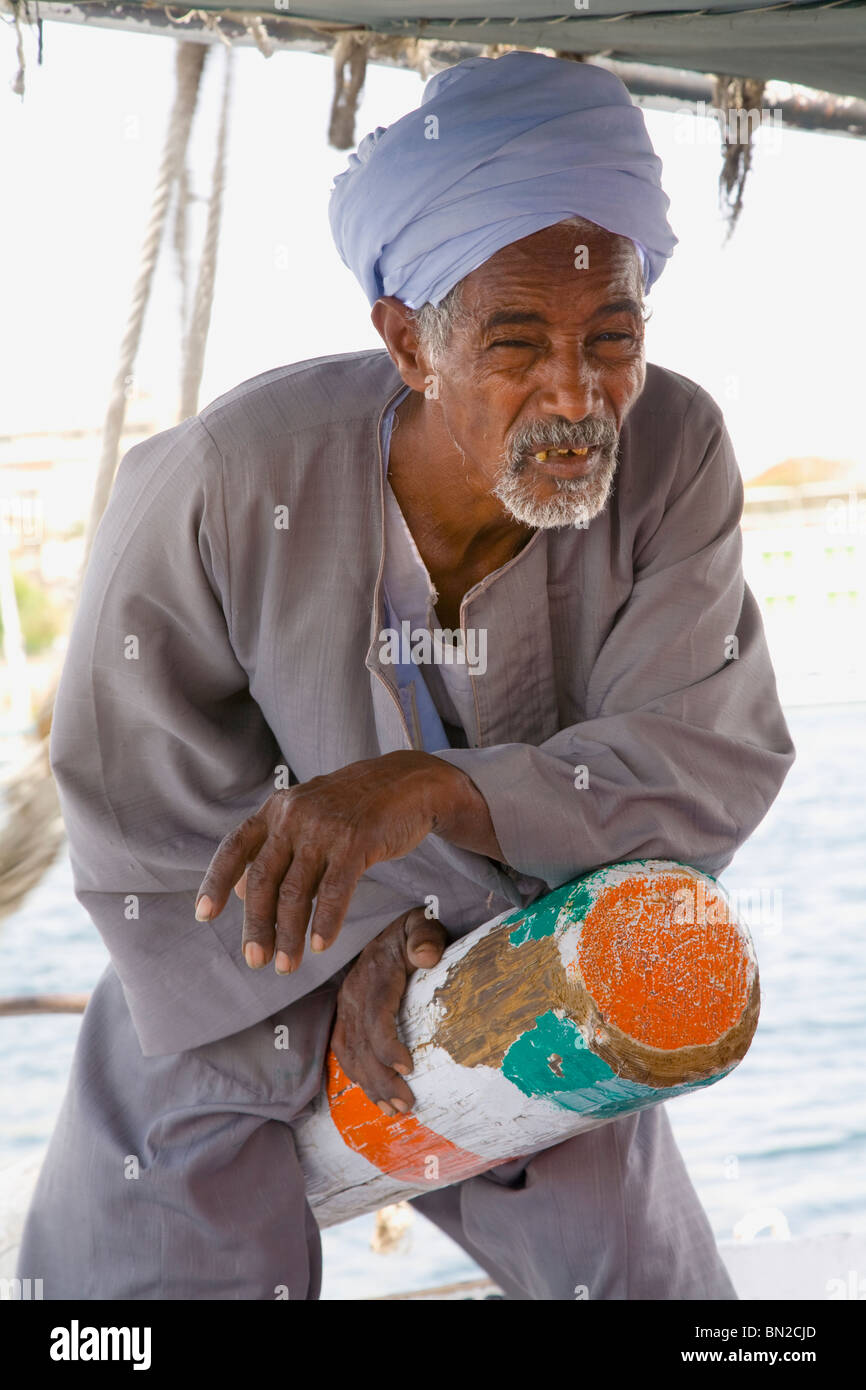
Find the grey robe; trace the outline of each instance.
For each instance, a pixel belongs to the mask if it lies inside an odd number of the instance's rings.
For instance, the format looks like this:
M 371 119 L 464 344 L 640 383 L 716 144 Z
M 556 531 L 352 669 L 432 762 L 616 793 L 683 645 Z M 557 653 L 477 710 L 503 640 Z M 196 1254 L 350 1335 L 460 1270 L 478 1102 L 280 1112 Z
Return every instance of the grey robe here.
M 644 856 L 674 858 L 717 875 L 764 816 L 794 759 L 757 608 L 741 573 L 741 480 L 720 410 L 703 389 L 673 372 L 649 364 L 645 389 L 624 423 L 613 502 L 588 528 L 538 531 L 514 559 L 476 585 L 466 598 L 466 625 L 487 630 L 487 671 L 473 678 L 478 719 L 467 746 L 436 754 L 466 770 L 486 798 L 506 863 L 454 848 L 433 834 L 405 858 L 376 865 L 361 879 L 337 944 L 287 977 L 247 969 L 241 955 L 242 904 L 234 896 L 214 923 L 195 923 L 193 899 L 219 840 L 270 795 L 283 766 L 299 781 L 415 743 L 389 665 L 381 663 L 383 507 L 380 419 L 403 384 L 386 352 L 371 350 L 280 367 L 241 384 L 194 417 L 133 447 L 124 457 L 95 543 L 58 691 L 50 753 L 68 833 L 76 891 L 112 954 L 145 1056 L 188 1050 L 246 1028 L 314 989 L 406 909 L 436 894 L 441 920 L 455 936 L 602 863 Z M 586 768 L 589 786 L 575 787 L 577 767 Z

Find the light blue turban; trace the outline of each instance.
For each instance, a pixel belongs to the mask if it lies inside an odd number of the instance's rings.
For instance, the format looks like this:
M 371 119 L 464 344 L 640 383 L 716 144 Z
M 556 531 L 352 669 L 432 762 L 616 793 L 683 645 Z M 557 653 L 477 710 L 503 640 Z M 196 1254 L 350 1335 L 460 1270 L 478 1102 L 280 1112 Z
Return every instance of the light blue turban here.
M 371 305 L 381 296 L 394 296 L 413 310 L 428 302 L 437 305 L 457 282 L 505 246 L 576 214 L 636 243 L 641 254 L 647 290 L 658 278 L 677 241 L 666 219 L 669 200 L 660 185 L 661 160 L 654 154 L 642 114 L 617 76 L 597 66 L 516 50 L 496 59 L 474 57 L 440 72 L 426 84 L 419 108 L 366 136 L 334 182 L 328 211 L 338 254 L 360 282 Z

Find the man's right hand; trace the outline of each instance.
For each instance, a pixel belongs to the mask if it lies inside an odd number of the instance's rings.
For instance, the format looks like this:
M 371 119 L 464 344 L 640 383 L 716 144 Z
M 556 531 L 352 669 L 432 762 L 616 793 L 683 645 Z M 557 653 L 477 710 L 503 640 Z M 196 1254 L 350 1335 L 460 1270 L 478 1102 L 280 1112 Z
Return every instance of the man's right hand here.
M 439 919 L 426 917 L 424 907 L 416 907 L 401 915 L 364 948 L 344 980 L 338 996 L 337 1016 L 330 1044 L 344 1072 L 386 1114 L 405 1113 L 414 1105 L 414 1096 L 402 1077 L 412 1072 L 412 1057 L 397 1035 L 396 1018 L 410 976 L 419 968 L 430 968 L 438 963 L 449 940 Z
M 402 749 L 353 763 L 270 795 L 261 807 L 222 839 L 200 886 L 196 902 L 196 920 L 212 921 L 223 909 L 233 886 L 245 903 L 242 947 L 249 968 L 263 968 L 273 956 L 276 973 L 287 973 L 301 966 L 309 923 L 311 951 L 326 950 L 338 938 L 359 880 L 372 865 L 409 854 L 431 833 L 440 834 L 461 848 L 502 856 L 484 797 L 466 773 L 438 757 L 418 750 Z

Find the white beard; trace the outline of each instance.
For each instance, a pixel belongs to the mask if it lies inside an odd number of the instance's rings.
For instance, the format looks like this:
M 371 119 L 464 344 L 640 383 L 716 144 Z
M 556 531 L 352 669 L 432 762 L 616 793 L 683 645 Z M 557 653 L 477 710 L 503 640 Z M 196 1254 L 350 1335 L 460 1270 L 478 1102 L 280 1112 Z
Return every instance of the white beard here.
M 602 512 L 609 498 L 617 463 L 617 450 L 613 450 L 600 459 L 587 478 L 555 478 L 556 492 L 545 499 L 537 498 L 537 486 L 528 476 L 530 467 L 525 464 L 504 464 L 498 480 L 492 491 L 516 520 L 536 529 L 570 526 L 584 529 L 595 516 Z

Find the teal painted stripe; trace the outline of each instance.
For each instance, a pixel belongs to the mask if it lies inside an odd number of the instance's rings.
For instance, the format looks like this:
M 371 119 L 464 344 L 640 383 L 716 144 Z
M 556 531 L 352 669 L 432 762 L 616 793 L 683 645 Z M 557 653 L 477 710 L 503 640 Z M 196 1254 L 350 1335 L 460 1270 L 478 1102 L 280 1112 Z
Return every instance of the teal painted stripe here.
M 566 908 L 571 919 L 581 922 L 591 908 L 594 896 L 592 880 L 599 876 L 595 873 L 587 879 L 575 881 L 549 893 L 519 914 L 517 927 L 509 934 L 509 941 L 514 946 L 521 946 L 530 940 L 539 940 L 553 934 L 561 911 Z
M 580 1031 L 572 1020 L 550 1011 L 537 1018 L 535 1027 L 524 1032 L 508 1049 L 502 1063 L 503 1074 L 527 1095 L 556 1095 L 595 1085 L 598 1081 L 614 1079 L 615 1075 L 606 1062 L 588 1049 Z M 560 1059 L 551 1065 L 551 1058 Z
M 734 1069 L 730 1068 L 716 1076 L 659 1090 L 618 1076 L 604 1060 L 589 1050 L 580 1031 L 572 1020 L 551 1011 L 537 1017 L 535 1027 L 524 1032 L 509 1048 L 502 1062 L 502 1073 L 526 1095 L 545 1097 L 561 1107 L 581 1114 L 610 1115 L 639 1109 L 713 1084 Z

